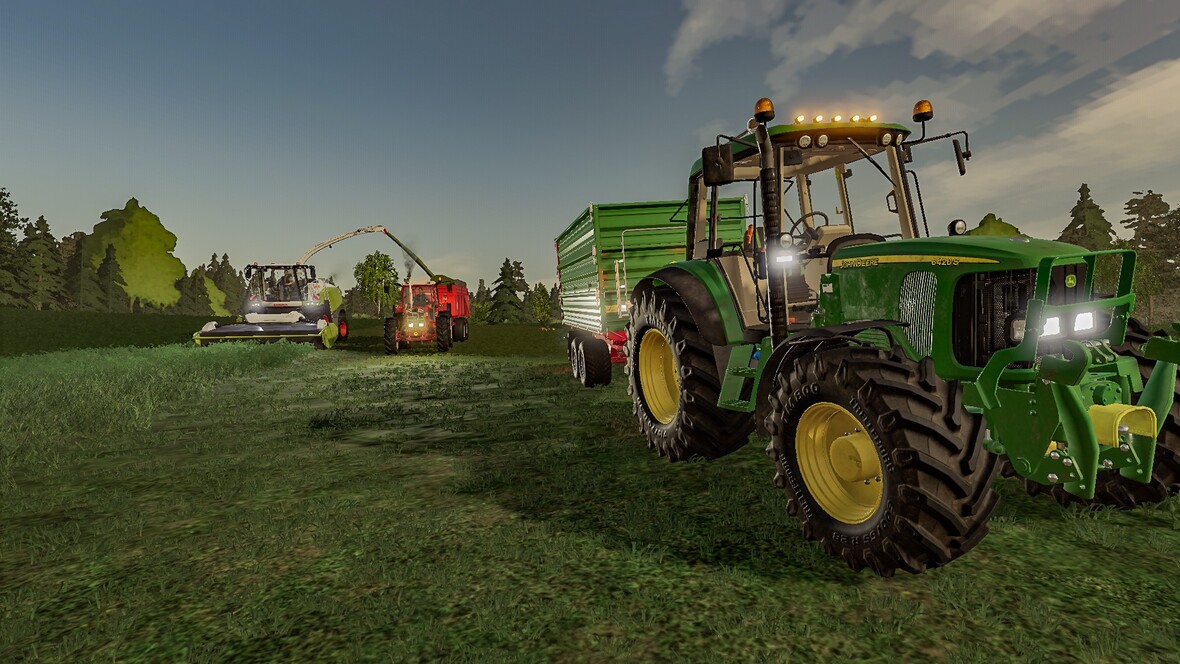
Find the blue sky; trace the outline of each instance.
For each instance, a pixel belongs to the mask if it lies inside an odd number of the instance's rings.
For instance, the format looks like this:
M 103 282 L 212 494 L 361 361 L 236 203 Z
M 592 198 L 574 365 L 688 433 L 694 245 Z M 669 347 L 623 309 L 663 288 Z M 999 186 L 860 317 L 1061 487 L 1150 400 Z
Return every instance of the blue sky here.
M 1083 0 L 974 2 L 919 0 L 788 1 L 784 0 L 404 3 L 396 2 L 56 2 L 9 0 L 0 32 L 0 87 L 5 99 L 0 148 L 0 186 L 8 188 L 24 216 L 45 215 L 56 235 L 91 229 L 103 212 L 135 196 L 179 237 L 176 254 L 189 268 L 226 251 L 234 263 L 293 260 L 318 240 L 362 225 L 386 224 L 436 270 L 470 281 L 493 280 L 504 257 L 523 261 L 529 281 L 554 281 L 553 239 L 588 203 L 682 198 L 687 169 L 714 134 L 741 130 L 758 96 L 772 96 L 784 120 L 797 113 L 872 112 L 907 124 L 914 100 L 930 97 L 937 112 L 931 131 L 970 130 L 974 155 L 965 178 L 954 170 L 949 146 L 932 146 L 916 160 L 934 229 L 959 216 L 974 222 L 991 210 L 1033 235 L 1057 234 L 1084 180 L 1113 222 L 1134 190 L 1151 188 L 1180 205 L 1180 4 L 1170 0 Z M 351 286 L 351 266 L 372 250 L 401 254 L 382 236 L 365 236 L 320 253 L 314 263 Z

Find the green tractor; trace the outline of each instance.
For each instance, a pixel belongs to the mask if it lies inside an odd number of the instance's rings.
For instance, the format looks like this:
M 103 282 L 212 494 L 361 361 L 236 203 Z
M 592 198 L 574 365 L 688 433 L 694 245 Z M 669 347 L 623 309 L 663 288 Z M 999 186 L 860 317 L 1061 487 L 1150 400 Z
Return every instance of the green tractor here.
M 1148 331 L 1132 317 L 1134 251 L 1089 251 L 1071 244 L 1027 238 L 965 236 L 966 223 L 955 219 L 946 237 L 931 237 L 912 161 L 912 147 L 952 137 L 960 176 L 971 153 L 965 131 L 926 138 L 925 123 L 934 116 L 928 100 L 915 105 L 913 120 L 922 123 L 922 137 L 913 141 L 907 127 L 856 116 L 771 125 L 773 104 L 762 98 L 744 132 L 706 148 L 690 173 L 686 259 L 649 274 L 631 292 L 626 371 L 635 414 L 651 448 L 673 461 L 717 458 L 741 448 L 755 429 L 771 438 L 767 452 L 776 465 L 775 484 L 788 494 L 788 512 L 802 522 L 803 533 L 852 567 L 890 576 L 900 569 L 913 573 L 947 564 L 982 540 L 999 497 L 991 485 L 1001 470 L 1022 477 L 1031 493 L 1049 491 L 1063 504 L 1073 501 L 1121 507 L 1162 500 L 1180 487 L 1180 418 L 1175 391 L 1180 342 Z M 848 181 L 853 163 L 886 192 L 882 216 L 901 233 L 882 235 L 855 228 Z M 757 208 L 743 242 L 726 243 L 718 233 L 717 196 L 734 183 L 752 183 Z M 812 196 L 825 182 L 835 197 L 830 217 Z

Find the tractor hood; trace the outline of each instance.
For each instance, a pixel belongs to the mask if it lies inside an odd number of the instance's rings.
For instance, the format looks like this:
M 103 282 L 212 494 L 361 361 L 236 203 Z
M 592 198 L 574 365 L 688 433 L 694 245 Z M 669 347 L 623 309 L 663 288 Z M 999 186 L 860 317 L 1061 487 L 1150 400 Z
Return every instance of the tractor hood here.
M 991 264 L 996 263 L 1019 263 L 1033 268 L 1045 257 L 1088 253 L 1087 249 L 1073 244 L 1032 238 L 964 235 L 960 236 L 921 238 L 857 245 L 838 250 L 834 267 L 839 267 L 848 259 L 884 258 L 884 262 L 932 262 L 939 265 L 944 260 L 954 261 L 946 264 L 971 263 Z

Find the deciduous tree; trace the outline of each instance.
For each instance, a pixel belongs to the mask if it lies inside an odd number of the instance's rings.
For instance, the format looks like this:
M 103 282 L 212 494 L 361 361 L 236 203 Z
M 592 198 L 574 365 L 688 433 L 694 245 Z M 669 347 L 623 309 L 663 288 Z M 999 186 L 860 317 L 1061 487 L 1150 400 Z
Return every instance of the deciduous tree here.
M 101 214 L 103 221 L 95 225 L 92 234 L 94 241 L 87 243 L 87 261 L 96 268 L 104 258 L 105 247 L 112 244 L 118 252 L 119 262 L 126 284 L 126 293 L 132 298 L 138 297 L 142 302 L 163 305 L 174 305 L 181 297 L 175 283 L 186 275 L 185 265 L 172 254 L 176 246 L 176 236 L 165 228 L 157 215 L 140 205 L 136 198 L 130 198 L 123 209 L 111 209 Z
M 395 305 L 400 295 L 400 290 L 398 284 L 398 273 L 390 256 L 378 251 L 370 254 L 360 263 L 355 266 L 354 275 L 359 291 L 373 303 L 379 317 L 383 315 L 384 307 Z

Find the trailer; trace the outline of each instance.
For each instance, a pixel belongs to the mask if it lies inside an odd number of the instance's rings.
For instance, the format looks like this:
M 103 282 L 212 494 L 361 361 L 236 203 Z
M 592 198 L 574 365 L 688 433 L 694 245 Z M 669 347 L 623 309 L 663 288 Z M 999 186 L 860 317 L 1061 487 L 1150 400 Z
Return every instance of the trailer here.
M 562 325 L 570 327 L 567 337 L 567 350 L 574 376 L 587 387 L 610 384 L 612 363 L 625 363 L 626 327 L 629 319 L 627 308 L 631 290 L 636 283 L 666 265 L 687 258 L 687 210 L 684 201 L 654 201 L 589 205 L 556 239 L 557 273 Z M 717 228 L 724 244 L 741 244 L 747 224 L 746 197 L 718 199 L 716 208 Z

